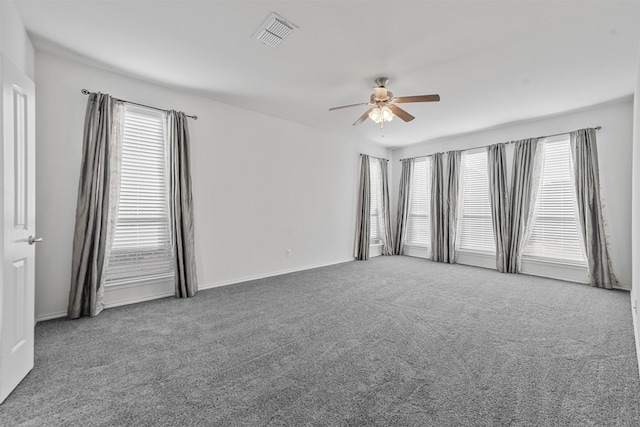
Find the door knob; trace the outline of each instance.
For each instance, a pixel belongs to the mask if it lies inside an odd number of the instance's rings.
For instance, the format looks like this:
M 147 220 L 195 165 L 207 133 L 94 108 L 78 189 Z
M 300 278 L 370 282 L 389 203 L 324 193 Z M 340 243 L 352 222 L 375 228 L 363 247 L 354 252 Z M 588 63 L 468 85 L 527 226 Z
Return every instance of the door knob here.
M 29 236 L 28 241 L 29 244 L 32 245 L 36 243 L 44 241 L 43 240 L 43 238 L 34 238 L 33 236 Z

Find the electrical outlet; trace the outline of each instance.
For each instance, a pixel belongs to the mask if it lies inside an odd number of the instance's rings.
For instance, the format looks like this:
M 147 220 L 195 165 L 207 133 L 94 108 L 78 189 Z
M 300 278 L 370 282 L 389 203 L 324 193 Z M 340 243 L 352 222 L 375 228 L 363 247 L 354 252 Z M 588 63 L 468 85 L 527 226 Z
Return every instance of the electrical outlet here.
M 289 248 L 287 248 L 286 251 L 286 257 L 291 257 L 292 255 L 292 250 Z

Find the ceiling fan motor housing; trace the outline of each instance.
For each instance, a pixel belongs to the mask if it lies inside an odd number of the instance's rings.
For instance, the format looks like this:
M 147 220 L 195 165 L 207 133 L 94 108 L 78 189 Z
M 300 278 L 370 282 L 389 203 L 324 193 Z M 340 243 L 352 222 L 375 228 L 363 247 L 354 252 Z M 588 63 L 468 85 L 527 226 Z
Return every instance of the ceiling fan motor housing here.
M 386 87 L 387 82 L 388 84 L 389 78 L 387 77 L 380 77 L 376 78 L 375 82 L 378 86 L 383 88 Z
M 373 102 L 380 101 L 385 101 L 389 100 L 393 98 L 393 93 L 385 88 L 381 88 L 377 87 L 373 88 L 374 92 L 369 99 Z
M 374 93 L 371 95 L 370 100 L 372 103 L 383 102 L 387 101 L 393 98 L 392 92 L 388 91 L 385 87 L 389 80 L 389 78 L 385 77 L 378 77 L 375 81 L 378 86 L 373 88 Z

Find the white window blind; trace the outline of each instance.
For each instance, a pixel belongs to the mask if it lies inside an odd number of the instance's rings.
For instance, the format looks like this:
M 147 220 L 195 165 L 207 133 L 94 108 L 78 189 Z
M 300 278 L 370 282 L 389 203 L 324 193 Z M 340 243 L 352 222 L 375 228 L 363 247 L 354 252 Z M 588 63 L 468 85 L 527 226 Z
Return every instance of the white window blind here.
M 576 209 L 574 196 L 570 144 L 568 137 L 545 140 L 543 148 L 543 158 L 539 186 L 536 203 L 534 209 L 533 228 L 523 254 L 525 258 L 539 258 L 582 265 L 586 265 L 576 221 Z
M 173 277 L 174 269 L 171 245 L 168 200 L 165 131 L 164 127 L 165 119 L 164 114 L 156 111 L 126 106 L 125 111 L 121 163 L 120 191 L 113 245 L 107 262 L 106 277 L 106 285 L 112 285 Z
M 495 253 L 495 246 L 491 214 L 487 164 L 487 149 L 483 149 L 464 152 L 462 158 L 462 171 L 464 175 L 464 184 L 462 202 L 462 218 L 460 242 L 460 250 L 470 252 Z
M 371 220 L 370 229 L 370 244 L 377 244 L 381 243 L 380 222 L 380 216 L 379 214 L 381 209 L 380 205 L 382 197 L 381 169 L 378 159 L 370 159 L 369 161 L 370 167 L 370 222 Z
M 408 245 L 430 247 L 430 209 L 431 187 L 431 157 L 415 159 L 411 182 L 409 215 L 408 219 L 406 243 Z

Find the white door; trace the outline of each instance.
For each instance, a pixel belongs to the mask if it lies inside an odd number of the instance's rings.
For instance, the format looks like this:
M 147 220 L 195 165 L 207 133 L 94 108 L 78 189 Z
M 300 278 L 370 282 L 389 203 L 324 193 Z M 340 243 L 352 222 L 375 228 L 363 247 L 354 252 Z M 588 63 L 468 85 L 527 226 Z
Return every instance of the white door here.
M 2 245 L 1 254 L 0 315 L 0 404 L 33 368 L 34 360 L 34 273 L 35 247 L 33 243 L 35 233 L 35 84 L 7 59 L 0 55 L 0 74 L 2 82 L 0 111 L 2 116 L 0 138 L 1 138 L 0 163 L 2 167 L 0 174 L 0 189 L 3 204 L 0 212 Z

